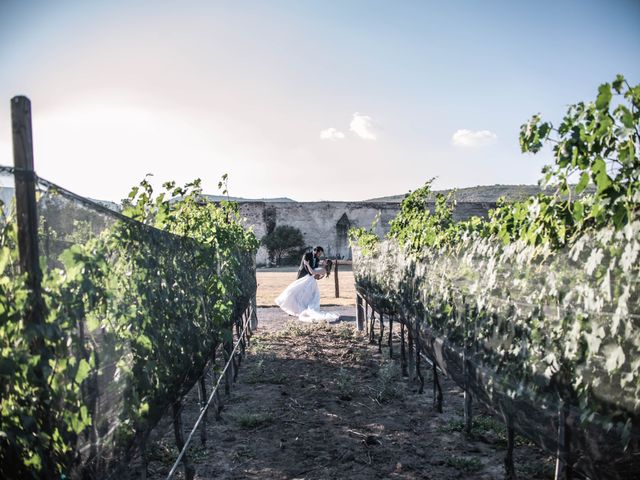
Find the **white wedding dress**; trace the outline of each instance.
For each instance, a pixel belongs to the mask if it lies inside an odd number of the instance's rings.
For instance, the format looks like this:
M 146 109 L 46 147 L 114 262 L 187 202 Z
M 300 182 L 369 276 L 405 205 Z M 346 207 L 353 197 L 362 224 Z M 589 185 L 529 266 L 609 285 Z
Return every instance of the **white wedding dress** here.
M 291 283 L 275 300 L 276 304 L 289 315 L 298 316 L 301 321 L 309 322 L 318 321 L 335 321 L 340 317 L 334 313 L 320 312 L 320 293 L 317 281 L 312 275 L 307 275 Z M 316 273 L 325 273 L 325 269 L 315 269 Z

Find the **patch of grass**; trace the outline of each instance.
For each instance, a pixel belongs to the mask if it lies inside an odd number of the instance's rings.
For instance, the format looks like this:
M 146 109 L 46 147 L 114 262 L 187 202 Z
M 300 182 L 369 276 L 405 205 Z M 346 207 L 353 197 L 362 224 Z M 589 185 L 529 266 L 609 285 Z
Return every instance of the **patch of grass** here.
M 148 461 L 156 461 L 167 467 L 171 466 L 175 461 L 180 453 L 172 441 L 162 440 L 157 442 L 152 443 L 148 449 L 147 454 Z M 198 462 L 205 460 L 209 456 L 207 449 L 200 446 L 191 446 L 188 451 L 188 455 L 191 460 Z
M 507 446 L 507 434 L 506 427 L 503 423 L 488 415 L 475 415 L 472 420 L 471 437 L 478 438 L 495 437 L 495 443 L 503 446 Z M 463 432 L 465 428 L 464 420 L 460 419 L 454 419 L 449 421 L 446 425 L 438 427 L 438 431 L 442 433 Z M 515 435 L 515 442 L 516 446 L 533 446 L 532 442 L 518 435 Z
M 445 462 L 448 466 L 452 467 L 459 471 L 466 473 L 474 473 L 479 471 L 483 468 L 483 464 L 476 458 L 459 457 L 453 456 L 448 458 Z
M 247 372 L 244 381 L 249 384 L 262 383 L 262 379 L 264 378 L 265 374 L 264 362 L 261 358 L 248 366 Z
M 192 446 L 189 450 L 188 454 L 190 459 L 196 462 L 201 462 L 205 460 L 209 457 L 209 453 L 206 448 L 204 448 L 201 446 Z
M 385 361 L 379 369 L 376 385 L 376 399 L 380 402 L 387 402 L 394 399 L 400 399 L 404 397 L 404 383 L 400 381 L 402 380 L 400 367 L 396 362 L 390 361 Z
M 538 479 L 549 478 L 553 478 L 554 474 L 554 460 L 551 456 L 545 461 L 541 460 L 538 462 L 528 462 L 520 464 L 520 466 L 516 465 L 516 469 L 520 470 L 525 478 L 534 478 Z
M 286 335 L 290 335 L 296 337 L 308 335 L 310 331 L 309 327 L 299 321 L 294 320 L 294 321 L 289 320 L 284 326 L 282 333 Z
M 492 417 L 487 415 L 479 415 L 472 418 L 472 427 L 471 436 L 478 437 L 494 434 L 497 438 L 499 444 L 507 446 L 507 434 L 505 425 Z
M 325 321 L 314 322 L 308 323 L 297 320 L 288 320 L 281 331 L 275 333 L 276 338 L 282 339 L 284 337 L 291 336 L 296 337 L 307 336 L 314 333 L 321 332 L 333 332 L 333 327 Z
M 270 413 L 245 413 L 234 416 L 234 420 L 240 427 L 250 429 L 256 428 L 268 425 L 272 423 L 274 419 Z
M 440 433 L 445 433 L 460 432 L 464 430 L 464 421 L 459 419 L 453 419 L 449 421 L 448 420 L 447 424 L 443 425 L 437 427 L 437 431 Z
M 268 350 L 268 345 L 259 337 L 255 337 L 251 339 L 251 345 L 249 348 L 249 352 L 253 354 L 258 355 Z
M 344 400 L 351 400 L 357 392 L 355 385 L 355 381 L 354 376 L 347 371 L 343 366 L 338 371 L 335 382 L 336 388 L 336 392 L 339 399 Z
M 264 366 L 264 360 L 260 359 L 250 366 L 244 378 L 244 382 L 250 384 L 275 384 L 277 385 L 287 383 L 287 376 L 283 373 L 272 369 L 269 374 Z
M 165 466 L 169 466 L 173 464 L 179 453 L 176 447 L 168 442 L 164 441 L 159 441 L 151 444 L 147 450 L 147 457 L 148 461 L 156 461 Z
M 355 330 L 350 324 L 342 323 L 335 327 L 334 330 L 337 336 L 343 340 L 351 340 L 354 338 Z
M 369 358 L 369 352 L 365 349 L 357 348 L 353 351 L 353 355 L 352 360 L 355 363 L 365 363 Z
M 554 465 L 552 461 L 548 463 L 538 462 L 528 462 L 520 464 L 520 468 L 522 472 L 526 478 L 553 478 L 554 472 Z M 516 469 L 519 467 L 516 463 Z
M 232 462 L 238 464 L 254 458 L 255 456 L 252 450 L 247 447 L 243 445 L 239 445 L 233 453 L 231 459 L 232 457 Z

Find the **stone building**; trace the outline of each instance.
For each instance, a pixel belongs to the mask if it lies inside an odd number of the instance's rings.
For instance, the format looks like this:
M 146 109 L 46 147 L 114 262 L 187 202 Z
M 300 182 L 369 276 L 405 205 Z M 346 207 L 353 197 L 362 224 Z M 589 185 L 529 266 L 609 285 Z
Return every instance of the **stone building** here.
M 394 202 L 239 202 L 240 212 L 246 226 L 251 226 L 259 240 L 278 225 L 287 225 L 295 227 L 301 231 L 308 246 L 322 245 L 327 257 L 334 258 L 351 259 L 351 254 L 347 234 L 350 227 L 370 227 L 376 218 L 375 233 L 382 236 L 388 232 L 390 220 L 396 216 L 400 209 L 400 204 Z M 485 216 L 490 208 L 496 207 L 494 202 L 459 202 L 453 215 L 457 219 L 465 219 L 474 215 Z M 265 247 L 260 247 L 257 256 L 257 265 L 266 265 L 268 261 L 268 254 Z

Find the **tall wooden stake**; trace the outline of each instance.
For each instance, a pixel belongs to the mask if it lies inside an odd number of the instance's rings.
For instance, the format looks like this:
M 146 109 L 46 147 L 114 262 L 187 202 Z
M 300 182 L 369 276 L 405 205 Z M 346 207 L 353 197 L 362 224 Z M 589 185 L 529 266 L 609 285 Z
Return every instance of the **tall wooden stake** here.
M 338 273 L 339 261 L 336 259 L 334 262 L 334 272 L 335 292 L 335 298 L 339 298 L 340 294 L 339 287 L 339 282 Z
M 392 359 L 393 357 L 393 326 L 394 316 L 390 314 L 389 319 L 389 327 L 388 340 L 389 354 L 389 358 Z
M 40 356 L 39 367 L 34 372 L 39 385 L 39 396 L 38 425 L 45 435 L 52 435 L 48 403 L 49 399 L 47 380 L 43 369 L 50 368 L 48 364 L 50 356 L 45 347 L 43 336 L 45 311 L 41 287 L 42 274 L 39 264 L 38 237 L 38 221 L 35 191 L 35 180 L 30 99 L 23 96 L 17 96 L 11 99 L 12 133 L 15 174 L 14 174 L 20 270 L 27 275 L 26 279 L 29 295 L 24 315 L 25 325 L 32 336 L 30 347 L 32 354 Z M 41 478 L 55 478 L 55 468 L 50 462 L 50 457 L 41 455 L 42 467 Z
M 407 362 L 406 356 L 405 335 L 405 322 L 403 318 L 400 323 L 401 327 L 401 369 L 403 377 L 408 377 Z
M 38 239 L 38 224 L 37 207 L 35 193 L 35 180 L 32 135 L 31 114 L 31 105 L 29 99 L 23 96 L 16 96 L 11 101 L 13 143 L 15 174 L 15 189 L 18 237 L 18 243 L 21 271 L 27 274 L 27 283 L 31 296 L 25 319 L 26 323 L 31 326 L 39 325 L 44 323 L 44 317 L 41 287 L 42 274 L 39 264 Z M 35 341 L 33 347 L 40 347 L 41 339 Z
M 507 438 L 507 451 L 504 462 L 505 466 L 505 478 L 508 480 L 516 480 L 516 475 L 513 456 L 515 444 L 515 435 L 513 423 L 513 416 L 510 414 L 505 417 L 506 422 Z
M 201 410 L 205 408 L 207 403 L 207 395 L 205 379 L 205 373 L 200 377 L 199 382 L 198 394 L 199 392 L 199 399 Z M 200 433 L 202 447 L 206 445 L 207 435 L 207 415 L 208 411 L 205 411 L 203 419 L 200 428 Z
M 178 451 L 182 450 L 185 444 L 183 427 L 182 416 L 182 405 L 180 400 L 178 400 L 172 404 L 174 433 L 176 444 Z M 193 480 L 195 473 L 193 466 L 192 466 L 186 453 L 182 458 L 182 462 L 184 467 L 184 472 L 186 480 Z
M 356 307 L 356 322 L 358 331 L 363 331 L 366 319 L 362 297 L 356 292 L 357 309 Z

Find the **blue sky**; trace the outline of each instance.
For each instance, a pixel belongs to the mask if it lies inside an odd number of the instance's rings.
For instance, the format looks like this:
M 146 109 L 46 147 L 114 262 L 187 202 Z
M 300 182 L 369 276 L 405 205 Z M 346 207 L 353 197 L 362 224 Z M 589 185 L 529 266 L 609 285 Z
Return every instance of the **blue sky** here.
M 231 194 L 249 197 L 289 196 L 298 200 L 356 200 L 405 192 L 436 176 L 436 189 L 500 183 L 535 183 L 548 156 L 523 156 L 518 149 L 518 127 L 536 112 L 558 122 L 567 104 L 594 98 L 598 85 L 622 73 L 634 84 L 640 83 L 640 1 L 451 1 L 447 2 L 371 1 L 185 1 L 48 2 L 0 0 L 0 164 L 11 164 L 9 99 L 16 94 L 27 94 L 33 102 L 36 167 L 41 175 L 86 196 L 120 200 L 146 173 L 153 172 L 157 181 L 203 179 L 205 190 L 214 194 L 221 174 L 229 173 Z

